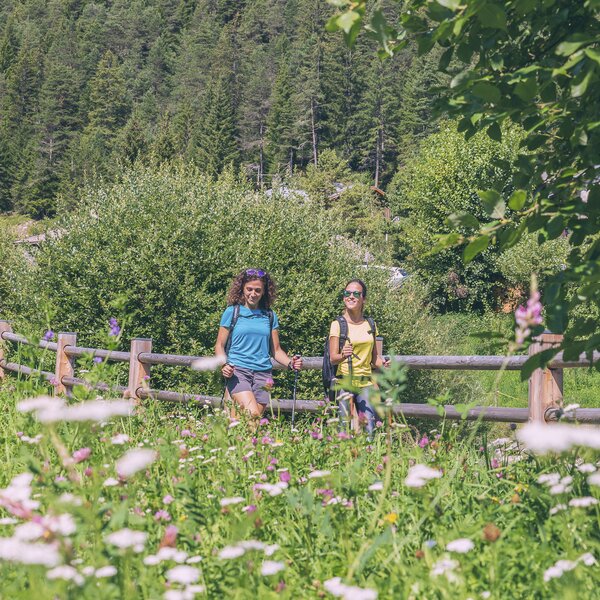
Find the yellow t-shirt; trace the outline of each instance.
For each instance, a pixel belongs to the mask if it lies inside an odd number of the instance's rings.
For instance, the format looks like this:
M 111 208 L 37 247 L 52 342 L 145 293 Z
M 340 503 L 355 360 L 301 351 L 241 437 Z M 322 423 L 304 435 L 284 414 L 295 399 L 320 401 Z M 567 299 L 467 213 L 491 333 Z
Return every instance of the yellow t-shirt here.
M 348 337 L 353 346 L 353 351 L 356 356 L 352 357 L 353 378 L 352 381 L 354 387 L 364 387 L 372 385 L 371 377 L 372 373 L 371 361 L 374 343 L 374 338 L 368 321 L 366 319 L 360 324 L 356 325 L 347 321 L 348 329 Z M 341 378 L 349 375 L 349 368 L 347 358 L 338 365 L 336 375 Z M 336 320 L 331 323 L 329 337 L 340 337 L 340 323 Z M 375 334 L 378 335 L 377 328 Z

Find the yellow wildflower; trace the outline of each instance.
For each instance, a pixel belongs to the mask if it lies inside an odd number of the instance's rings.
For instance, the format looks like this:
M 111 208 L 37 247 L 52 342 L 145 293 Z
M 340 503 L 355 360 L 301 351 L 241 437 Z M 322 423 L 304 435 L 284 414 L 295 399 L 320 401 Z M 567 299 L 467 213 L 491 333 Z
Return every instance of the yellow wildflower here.
M 397 522 L 398 518 L 398 514 L 393 512 L 384 516 L 383 520 L 387 523 L 391 525 L 393 525 Z

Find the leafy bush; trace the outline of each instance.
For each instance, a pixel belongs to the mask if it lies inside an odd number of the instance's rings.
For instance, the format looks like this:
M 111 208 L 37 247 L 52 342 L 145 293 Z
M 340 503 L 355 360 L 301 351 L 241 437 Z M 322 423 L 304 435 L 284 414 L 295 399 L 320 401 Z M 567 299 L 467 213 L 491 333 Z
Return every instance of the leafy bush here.
M 515 158 L 522 134 L 515 128 L 505 130 L 502 143 L 495 142 L 484 134 L 475 135 L 467 143 L 454 122 L 447 122 L 441 126 L 440 131 L 432 135 L 423 142 L 419 153 L 398 171 L 388 197 L 393 214 L 400 216 L 400 230 L 396 242 L 396 250 L 399 260 L 406 262 L 409 269 L 418 272 L 429 284 L 431 302 L 446 309 L 459 309 L 485 306 L 494 303 L 494 287 L 504 285 L 496 264 L 494 249 L 488 249 L 471 262 L 464 265 L 460 248 L 447 249 L 438 254 L 429 254 L 435 244 L 436 235 L 447 232 L 450 228 L 445 220 L 453 213 L 467 212 L 479 219 L 486 217 L 477 191 L 502 184 L 506 188 L 510 180 L 509 163 Z M 463 234 L 470 230 L 462 227 Z
M 555 274 L 565 266 L 569 249 L 568 239 L 564 237 L 549 240 L 540 245 L 536 242 L 536 237 L 532 234 L 524 234 L 520 241 L 514 246 L 506 250 L 497 256 L 496 263 L 501 274 L 510 285 L 528 288 L 532 272 L 538 273 L 539 286 L 543 287 L 548 275 Z
M 23 247 L 15 245 L 16 236 L 11 227 L 0 222 L 0 319 L 10 319 L 21 312 L 27 302 L 27 297 L 15 295 L 14 290 L 17 282 L 22 281 L 28 269 L 31 257 Z
M 212 353 L 220 316 L 225 306 L 226 293 L 233 275 L 244 267 L 260 267 L 270 271 L 279 285 L 279 297 L 275 307 L 282 324 L 282 345 L 287 351 L 319 356 L 330 321 L 343 307 L 338 293 L 346 280 L 357 275 L 356 262 L 336 235 L 327 211 L 313 203 L 256 194 L 226 173 L 217 183 L 188 168 L 165 167 L 155 170 L 139 167 L 123 174 L 121 181 L 108 187 L 87 190 L 78 209 L 62 216 L 57 225 L 63 235 L 44 244 L 28 277 L 19 288 L 22 297 L 34 297 L 33 308 L 22 315 L 25 321 L 41 323 L 39 305 L 46 304 L 48 313 L 53 315 L 52 328 L 79 332 L 81 344 L 96 344 L 102 339 L 95 333 L 106 329 L 109 318 L 117 316 L 124 325 L 124 338 L 152 336 L 156 352 L 203 354 Z M 399 291 L 389 288 L 385 271 L 359 270 L 370 288 L 369 309 L 380 325 L 388 352 L 424 353 L 437 343 L 420 290 L 407 286 Z M 431 376 L 415 376 L 411 399 L 432 392 Z M 182 386 L 191 373 L 163 370 L 168 374 L 152 383 Z M 302 375 L 302 392 L 314 395 L 319 391 L 317 372 Z M 213 392 L 221 387 L 216 377 L 212 382 Z M 289 397 L 289 387 L 278 392 Z

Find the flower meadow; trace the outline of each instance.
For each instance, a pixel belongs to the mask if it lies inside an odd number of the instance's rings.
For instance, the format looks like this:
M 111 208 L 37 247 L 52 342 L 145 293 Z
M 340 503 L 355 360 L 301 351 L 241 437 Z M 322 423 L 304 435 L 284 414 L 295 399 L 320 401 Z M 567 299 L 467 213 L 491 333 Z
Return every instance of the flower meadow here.
M 507 427 L 457 423 L 379 423 L 374 440 L 341 431 L 333 408 L 317 416 L 300 416 L 292 432 L 289 419 L 266 412 L 259 425 L 231 419 L 227 410 L 99 397 L 58 399 L 27 389 L 15 379 L 6 378 L 0 389 L 5 414 L 1 424 L 4 464 L 0 486 L 0 566 L 2 598 L 163 598 L 170 600 L 201 598 L 326 598 L 359 599 L 598 598 L 600 586 L 600 429 L 567 425 Z

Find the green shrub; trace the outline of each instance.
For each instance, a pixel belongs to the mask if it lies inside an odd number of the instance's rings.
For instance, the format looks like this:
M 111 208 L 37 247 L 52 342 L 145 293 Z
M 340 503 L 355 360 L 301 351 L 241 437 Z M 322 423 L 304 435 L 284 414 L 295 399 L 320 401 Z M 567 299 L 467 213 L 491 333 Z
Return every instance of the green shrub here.
M 436 342 L 436 335 L 423 302 L 423 294 L 414 286 L 395 290 L 388 287 L 386 271 L 358 269 L 345 244 L 337 238 L 328 212 L 314 203 L 261 195 L 251 191 L 227 173 L 217 183 L 188 168 L 165 167 L 155 170 L 139 167 L 125 173 L 119 182 L 103 188 L 87 189 L 78 209 L 62 216 L 56 226 L 63 235 L 47 242 L 40 250 L 27 278 L 21 282 L 20 295 L 34 298 L 33 308 L 22 315 L 23 321 L 40 323 L 40 306 L 44 304 L 53 316 L 52 329 L 78 331 L 80 345 L 100 343 L 110 317 L 117 317 L 124 325 L 123 339 L 152 336 L 155 351 L 200 355 L 212 353 L 220 316 L 225 307 L 226 293 L 233 275 L 246 267 L 260 267 L 270 271 L 279 285 L 279 296 L 275 306 L 282 325 L 282 344 L 286 350 L 314 356 L 322 353 L 323 342 L 331 320 L 342 308 L 339 292 L 347 279 L 361 275 L 370 287 L 369 310 L 378 321 L 390 353 L 426 353 Z M 154 369 L 153 385 L 185 387 L 197 382 L 187 370 Z M 410 398 L 418 398 L 435 391 L 434 378 L 416 375 Z M 314 396 L 319 392 L 318 372 L 302 375 L 302 393 Z M 279 395 L 289 397 L 287 374 L 282 376 Z M 220 390 L 220 383 L 215 375 L 208 389 Z
M 504 131 L 502 143 L 495 142 L 482 132 L 466 141 L 452 121 L 441 125 L 440 131 L 427 138 L 423 143 L 418 154 L 398 171 L 388 197 L 393 214 L 400 216 L 400 231 L 396 240 L 397 258 L 427 282 L 430 288 L 430 298 L 435 305 L 447 309 L 466 309 L 494 304 L 494 288 L 505 285 L 496 265 L 494 248 L 488 249 L 466 266 L 462 259 L 462 248 L 453 248 L 434 255 L 430 254 L 437 234 L 448 232 L 452 227 L 445 222 L 451 213 L 468 212 L 480 219 L 484 219 L 484 212 L 477 191 L 502 183 L 506 193 L 510 190 L 511 170 L 509 165 L 516 156 L 522 133 L 514 127 Z M 466 228 L 462 233 L 470 233 Z

